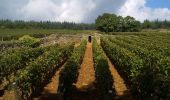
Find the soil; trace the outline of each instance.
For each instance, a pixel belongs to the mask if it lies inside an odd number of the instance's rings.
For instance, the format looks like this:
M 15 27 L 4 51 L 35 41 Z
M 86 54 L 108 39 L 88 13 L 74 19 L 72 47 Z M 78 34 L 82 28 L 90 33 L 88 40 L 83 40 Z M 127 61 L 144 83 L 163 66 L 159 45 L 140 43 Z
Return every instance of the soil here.
M 55 44 L 63 45 L 68 43 L 71 42 L 79 43 L 81 40 L 82 36 L 80 35 L 81 36 L 77 35 L 65 35 L 57 34 L 53 34 L 49 36 L 42 39 L 41 40 L 41 46 L 47 46 Z
M 51 79 L 50 83 L 47 84 L 44 88 L 42 92 L 33 99 L 35 100 L 58 100 L 59 98 L 59 94 L 57 93 L 59 82 L 59 75 L 60 71 L 64 68 L 64 63 L 55 73 L 54 75 Z M 75 47 L 79 46 L 81 44 L 79 42 L 75 44 Z
M 114 81 L 113 83 L 113 87 L 114 89 L 115 87 L 116 95 L 115 99 L 118 100 L 134 100 L 134 99 L 131 93 L 130 94 L 130 89 L 128 89 L 125 83 L 125 82 L 122 77 L 121 77 L 116 69 L 109 59 L 108 60 L 109 68 L 113 77 Z
M 74 84 L 74 87 L 71 92 L 72 93 L 66 94 L 65 93 L 65 97 L 68 97 L 64 99 L 69 100 L 99 100 L 98 97 L 98 91 L 96 87 L 95 80 L 95 75 L 93 59 L 92 52 L 92 43 L 87 43 L 86 49 L 82 64 L 81 65 L 79 72 L 79 74 L 76 84 Z
M 95 81 L 95 75 L 94 68 L 93 63 L 94 65 L 93 61 L 92 52 L 92 43 L 87 43 L 86 49 L 83 61 L 80 68 L 79 73 L 78 79 L 76 85 L 77 88 L 82 89 L 82 91 L 87 89 L 89 86 L 87 85 L 93 85 L 93 84 Z
M 63 64 L 59 69 L 59 70 L 56 71 L 56 72 L 52 78 L 50 82 L 50 83 L 47 84 L 44 88 L 39 97 L 34 98 L 34 100 L 58 100 L 58 96 L 57 92 L 59 83 L 59 73 L 64 66 Z
M 95 76 L 94 65 L 92 51 L 92 43 L 87 43 L 86 50 L 84 56 L 83 61 L 80 67 L 79 74 L 77 81 L 74 85 L 73 83 L 73 87 L 72 91 L 67 94 L 64 94 L 64 100 L 99 100 L 99 93 L 96 85 Z M 125 82 L 109 59 L 108 58 L 109 68 L 110 70 L 113 78 L 114 80 L 113 84 L 113 88 L 115 88 L 116 94 L 115 100 L 135 100 L 132 95 L 129 88 L 126 86 Z M 63 67 L 64 65 L 59 69 L 57 70 L 55 74 L 52 78 L 50 82 L 44 88 L 40 95 L 34 98 L 34 100 L 59 100 L 59 96 L 58 96 L 57 92 L 59 81 L 59 73 Z M 78 46 L 80 44 L 78 43 L 74 46 Z M 1 100 L 1 97 L 0 99 Z
M 0 96 L 0 100 L 17 100 L 15 99 L 15 95 L 14 91 L 8 91 L 6 90 L 4 95 L 1 97 Z

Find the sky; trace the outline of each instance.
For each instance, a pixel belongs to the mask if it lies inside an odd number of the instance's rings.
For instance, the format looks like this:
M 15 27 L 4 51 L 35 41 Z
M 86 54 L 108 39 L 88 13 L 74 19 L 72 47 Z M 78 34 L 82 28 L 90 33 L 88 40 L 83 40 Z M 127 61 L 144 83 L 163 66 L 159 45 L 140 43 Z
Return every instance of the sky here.
M 146 4 L 146 6 L 153 8 L 169 8 L 170 10 L 170 0 L 148 0 Z
M 151 20 L 159 19 L 160 20 L 166 20 L 164 19 L 170 20 L 170 0 L 0 0 L 0 19 L 22 20 L 26 20 L 27 21 L 31 20 L 38 21 L 48 21 L 46 20 L 55 21 L 64 21 L 80 23 L 94 23 L 96 18 L 100 15 L 104 13 L 112 13 L 123 16 L 131 16 L 142 22 L 146 19 Z

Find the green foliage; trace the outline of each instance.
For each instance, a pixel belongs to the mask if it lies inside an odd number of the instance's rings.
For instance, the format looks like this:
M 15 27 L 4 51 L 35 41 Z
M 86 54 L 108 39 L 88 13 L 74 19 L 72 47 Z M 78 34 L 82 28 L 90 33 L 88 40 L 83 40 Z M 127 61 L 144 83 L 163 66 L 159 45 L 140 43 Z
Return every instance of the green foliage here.
M 156 47 L 152 46 L 155 43 L 152 41 L 157 41 L 156 44 L 160 44 L 160 40 L 159 42 L 155 39 L 159 40 L 161 35 L 164 37 L 165 33 L 163 36 L 162 34 L 157 38 L 155 36 L 151 36 L 139 35 L 138 39 L 137 36 L 118 36 L 111 38 L 109 36 L 108 40 L 105 38 L 101 40 L 102 47 L 103 47 L 106 53 L 109 57 L 115 64 L 121 73 L 122 72 L 126 74 L 128 80 L 132 83 L 132 87 L 140 93 L 143 99 L 150 100 L 160 100 L 170 98 L 170 86 L 169 88 L 170 82 L 170 76 L 169 78 L 170 72 L 170 59 L 168 53 L 164 52 L 161 52 L 165 49 L 160 49 L 160 48 L 164 48 L 164 45 L 158 49 L 159 48 L 153 49 Z M 168 41 L 170 41 L 165 39 L 164 41 Z M 166 46 L 165 47 L 169 44 L 166 45 L 166 43 L 164 42 Z M 127 38 L 130 37 L 132 38 Z
M 60 34 L 77 34 L 86 33 L 90 33 L 94 31 L 90 30 L 81 30 L 65 29 L 0 29 L 0 41 L 16 40 L 17 40 L 24 35 L 30 35 L 32 37 L 38 38 L 42 38 L 47 36 L 51 34 L 57 34 L 55 33 Z
M 75 49 L 71 56 L 66 63 L 63 69 L 61 70 L 59 79 L 60 83 L 59 82 L 58 92 L 68 92 L 71 88 L 73 83 L 77 81 L 76 80 L 78 76 L 78 69 L 80 68 L 80 64 L 81 64 L 83 59 L 86 47 L 87 41 L 85 40 L 83 40 L 80 45 L 79 47 L 75 48 Z
M 125 26 L 124 24 L 125 30 L 127 32 L 138 32 L 140 29 L 140 22 L 135 20 L 136 19 L 130 16 L 128 16 L 124 18 L 124 22 Z
M 165 29 L 169 29 L 170 27 L 170 21 L 166 20 L 166 19 L 162 21 L 163 20 L 159 20 L 157 19 L 153 21 L 150 21 L 146 19 L 146 21 L 145 19 L 143 23 L 142 24 L 142 28 L 145 29 L 161 29 L 159 28 Z
M 4 51 L 11 48 L 21 47 L 22 46 L 20 42 L 18 41 L 0 41 L 0 51 Z
M 21 37 L 20 36 L 19 40 L 23 46 L 28 47 L 36 47 L 40 45 L 40 40 L 36 38 L 32 37 L 28 35 L 25 35 Z
M 42 54 L 44 53 L 44 49 L 42 48 L 33 48 L 35 49 L 29 48 L 19 48 L 21 49 L 17 49 L 9 50 L 3 53 L 2 54 L 0 58 L 1 58 L 0 61 L 0 81 L 2 82 L 5 78 L 8 79 L 8 78 L 13 72 L 15 76 L 15 74 L 17 71 L 18 70 L 24 68 L 25 68 L 26 65 L 31 61 L 32 61 Z
M 130 80 L 133 80 L 133 77 L 136 77 L 138 74 L 140 70 L 143 66 L 143 62 L 138 56 L 133 53 L 132 53 L 126 49 L 123 48 L 111 42 L 105 38 L 103 39 L 102 37 L 101 42 L 101 44 L 108 57 L 113 61 L 118 68 L 118 69 L 122 70 L 120 71 L 124 73 L 129 76 L 126 77 Z
M 44 29 L 0 29 L 0 41 L 5 41 L 14 40 L 18 40 L 20 36 L 21 37 L 25 35 L 30 35 L 31 37 L 40 38 L 44 37 L 56 32 L 56 30 L 48 29 L 50 30 Z
M 101 31 L 107 32 L 111 32 L 115 30 L 117 22 L 117 21 L 116 17 L 117 19 L 116 15 L 112 14 L 104 13 L 103 15 L 98 17 L 96 20 L 96 28 Z
M 94 25 L 92 24 L 86 24 L 80 23 L 80 24 L 72 22 L 59 22 L 43 21 L 37 22 L 33 21 L 29 21 L 15 20 L 16 21 L 8 20 L 0 20 L 0 28 L 3 29 L 7 28 L 10 29 L 74 29 L 87 30 L 94 29 Z
M 113 81 L 111 73 L 109 69 L 109 67 L 106 56 L 105 56 L 103 51 L 101 47 L 98 44 L 95 38 L 93 40 L 93 56 L 95 68 L 96 79 L 97 83 L 100 93 L 100 98 L 103 100 L 109 100 L 113 99 L 114 95 L 115 95 L 115 91 L 113 90 L 114 88 L 112 87 L 113 83 Z
M 133 17 L 128 16 L 124 18 L 121 16 L 117 16 L 114 14 L 105 13 L 101 16 L 97 16 L 99 17 L 96 19 L 95 25 L 96 23 L 96 28 L 101 31 L 104 32 L 138 32 L 140 29 L 140 22 L 135 20 Z
M 21 99 L 28 99 L 35 93 L 39 91 L 43 87 L 45 83 L 49 81 L 49 80 L 53 75 L 57 68 L 59 68 L 66 60 L 70 55 L 74 47 L 74 44 L 73 44 L 62 47 L 56 46 L 57 47 L 52 47 L 49 51 L 45 52 L 42 56 L 40 56 L 35 60 L 29 63 L 25 70 L 24 68 L 16 79 L 15 84 L 15 90 L 18 98 Z
M 143 25 L 142 23 L 142 28 L 146 28 L 147 29 L 151 28 L 152 25 L 149 20 L 144 20 Z
M 134 35 L 128 36 L 116 36 L 116 39 L 115 37 L 114 42 L 119 43 L 117 42 L 121 43 L 120 42 L 126 45 L 126 43 L 136 45 L 142 48 L 146 48 L 147 50 L 151 50 L 153 51 L 154 49 L 154 52 L 160 53 L 165 56 L 170 56 L 170 48 L 169 50 L 170 46 L 169 43 L 170 43 L 168 34 L 167 34 L 159 33 L 159 36 L 158 34 L 154 33 L 149 33 L 153 36 L 148 35 L 132 36 Z M 162 34 L 162 36 L 160 36 L 160 34 Z

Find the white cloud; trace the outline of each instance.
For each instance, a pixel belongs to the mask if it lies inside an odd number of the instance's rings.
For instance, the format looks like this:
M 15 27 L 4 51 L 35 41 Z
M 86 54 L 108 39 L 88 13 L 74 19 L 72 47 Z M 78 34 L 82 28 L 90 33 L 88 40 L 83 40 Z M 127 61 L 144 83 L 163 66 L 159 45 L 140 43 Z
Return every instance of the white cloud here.
M 93 11 L 96 7 L 96 4 L 92 1 L 94 0 L 88 0 L 84 2 L 82 2 L 84 1 L 80 2 L 77 0 L 71 0 L 73 1 L 64 0 L 66 1 L 61 4 L 62 6 L 60 8 L 61 11 L 59 16 L 55 16 L 56 18 L 56 20 L 61 21 L 69 21 L 82 22 L 85 18 L 85 17 L 89 15 L 89 12 Z
M 21 9 L 17 11 L 23 14 L 21 15 L 24 15 L 24 19 L 27 20 L 44 20 L 61 21 L 67 21 L 82 22 L 87 15 L 89 15 L 89 12 L 94 10 L 96 6 L 96 4 L 92 1 L 94 0 L 81 1 L 81 2 L 78 0 L 63 0 L 62 2 L 58 2 L 53 0 L 31 0 Z
M 20 9 L 18 11 L 22 16 L 25 20 L 43 20 L 62 21 L 66 21 L 73 22 L 71 21 L 78 22 L 94 22 L 95 18 L 100 14 L 104 13 L 105 12 L 116 12 L 118 8 L 122 5 L 125 0 L 118 0 L 120 1 L 115 0 L 111 0 L 107 1 L 103 0 L 65 0 L 28 0 L 30 1 L 26 4 Z
M 57 10 L 60 9 L 50 0 L 30 0 L 25 6 L 20 9 L 18 9 L 18 12 L 22 14 L 20 15 L 23 15 L 23 18 L 26 20 L 54 20 L 54 16 L 53 18 L 54 15 L 59 13 L 61 11 Z
M 1 0 L 0 3 L 0 19 L 7 19 L 7 18 L 11 19 L 32 20 L 40 21 L 41 20 L 61 21 L 78 22 L 94 22 L 97 16 L 101 14 L 106 12 L 111 13 L 113 13 L 125 16 L 129 15 L 134 17 L 138 20 L 142 21 L 146 19 L 152 20 L 159 19 L 166 19 L 170 20 L 170 9 L 166 8 L 154 8 L 146 7 L 147 0 L 20 0 L 22 1 L 14 0 Z
M 145 3 L 146 5 L 147 0 L 126 0 L 125 4 L 120 8 L 118 12 L 119 12 L 118 14 L 120 15 L 127 16 L 129 15 L 134 17 L 138 20 L 142 21 L 146 19 L 153 20 L 157 19 L 161 20 L 168 19 L 170 20 L 170 10 L 167 8 L 158 8 L 152 9 L 154 8 L 146 7 Z

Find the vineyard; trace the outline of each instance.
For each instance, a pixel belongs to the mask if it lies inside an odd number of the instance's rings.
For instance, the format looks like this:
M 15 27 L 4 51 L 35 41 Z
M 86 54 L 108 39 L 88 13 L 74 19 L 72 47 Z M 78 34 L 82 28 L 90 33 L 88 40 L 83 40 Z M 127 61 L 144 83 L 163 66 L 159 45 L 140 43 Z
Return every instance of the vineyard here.
M 114 33 L 110 35 L 96 33 L 86 34 L 70 34 L 66 32 L 65 35 L 55 34 L 44 36 L 37 38 L 36 36 L 23 38 L 23 34 L 12 37 L 11 35 L 5 37 L 5 41 L 0 41 L 0 99 L 5 100 L 33 100 L 31 99 L 40 100 L 115 100 L 166 100 L 170 99 L 170 33 Z M 90 34 L 92 37 L 92 43 L 89 39 Z
M 170 39 L 169 34 L 152 34 L 146 35 L 148 34 L 138 35 L 118 36 L 107 36 L 102 38 L 101 40 L 101 44 L 104 50 L 108 56 L 115 65 L 118 70 L 124 75 L 129 82 L 132 89 L 135 93 L 137 91 L 145 99 L 152 99 L 157 100 L 170 98 L 170 76 L 169 78 L 170 70 L 170 59 L 169 52 L 170 48 L 169 41 L 170 43 L 169 37 Z

